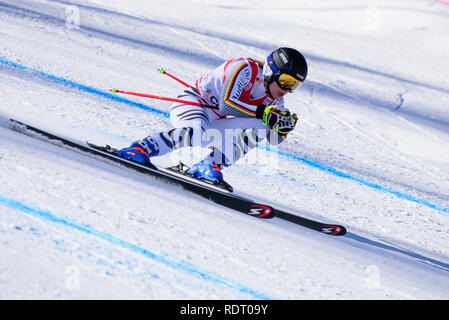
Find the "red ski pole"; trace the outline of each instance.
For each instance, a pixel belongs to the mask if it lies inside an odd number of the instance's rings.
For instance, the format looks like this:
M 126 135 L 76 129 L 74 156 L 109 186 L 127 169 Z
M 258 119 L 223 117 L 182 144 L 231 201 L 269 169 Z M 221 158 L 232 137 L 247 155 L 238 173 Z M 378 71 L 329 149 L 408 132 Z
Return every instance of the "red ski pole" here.
M 218 109 L 217 107 L 212 106 L 205 104 L 179 99 L 173 98 L 154 95 L 141 93 L 131 92 L 120 90 L 119 90 L 115 88 L 108 90 L 112 92 L 113 93 L 119 93 L 143 97 L 156 99 L 168 101 L 181 103 L 191 105 L 209 108 Z
M 163 69 L 162 68 L 158 68 L 158 71 L 162 74 L 164 74 L 170 77 L 178 82 L 182 84 L 186 87 L 190 88 L 191 86 L 183 81 L 167 72 Z

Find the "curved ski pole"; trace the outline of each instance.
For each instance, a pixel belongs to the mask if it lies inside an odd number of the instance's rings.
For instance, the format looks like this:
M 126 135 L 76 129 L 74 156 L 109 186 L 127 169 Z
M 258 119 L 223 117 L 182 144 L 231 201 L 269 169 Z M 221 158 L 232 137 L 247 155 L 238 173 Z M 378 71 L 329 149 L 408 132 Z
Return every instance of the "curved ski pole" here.
M 212 106 L 206 104 L 194 102 L 191 101 L 174 98 L 160 96 L 142 93 L 132 92 L 125 91 L 114 88 L 108 90 L 112 92 L 113 93 L 120 93 L 124 94 L 137 96 L 162 100 L 181 103 L 191 105 L 207 108 L 218 109 L 218 107 Z

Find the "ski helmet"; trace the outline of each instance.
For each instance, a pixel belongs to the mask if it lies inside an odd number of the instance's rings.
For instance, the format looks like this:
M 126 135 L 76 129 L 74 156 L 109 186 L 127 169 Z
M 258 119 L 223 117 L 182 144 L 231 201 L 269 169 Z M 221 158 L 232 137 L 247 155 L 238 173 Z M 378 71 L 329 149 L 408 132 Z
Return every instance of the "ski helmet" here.
M 292 48 L 282 47 L 272 52 L 268 56 L 263 69 L 264 80 L 269 84 L 275 81 L 283 89 L 292 91 L 299 87 L 306 78 L 308 70 L 307 63 L 303 55 L 298 51 Z

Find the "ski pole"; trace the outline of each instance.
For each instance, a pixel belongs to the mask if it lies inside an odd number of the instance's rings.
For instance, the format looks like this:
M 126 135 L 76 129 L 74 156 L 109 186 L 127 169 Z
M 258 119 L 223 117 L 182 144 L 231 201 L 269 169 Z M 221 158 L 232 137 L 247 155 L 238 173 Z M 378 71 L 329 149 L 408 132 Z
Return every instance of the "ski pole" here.
M 209 108 L 215 109 L 219 109 L 216 107 L 205 104 L 179 99 L 173 98 L 154 95 L 141 93 L 131 92 L 120 90 L 114 88 L 108 90 L 112 92 L 113 93 L 120 93 L 129 95 L 133 95 L 143 97 L 156 99 L 168 101 L 181 103 L 191 105 Z
M 191 86 L 183 81 L 167 72 L 163 69 L 162 68 L 158 68 L 158 71 L 162 74 L 164 74 L 170 77 L 178 82 L 182 84 L 186 87 L 190 88 Z

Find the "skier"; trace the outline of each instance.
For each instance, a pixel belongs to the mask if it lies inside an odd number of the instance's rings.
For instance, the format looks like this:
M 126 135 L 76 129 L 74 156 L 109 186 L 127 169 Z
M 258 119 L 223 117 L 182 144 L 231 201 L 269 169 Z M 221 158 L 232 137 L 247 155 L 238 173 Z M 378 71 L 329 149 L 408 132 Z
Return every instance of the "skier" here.
M 203 179 L 216 183 L 223 180 L 222 169 L 240 159 L 265 138 L 272 144 L 281 143 L 297 123 L 298 117 L 284 107 L 284 96 L 298 88 L 305 81 L 308 69 L 306 60 L 300 52 L 291 48 L 281 47 L 269 54 L 265 63 L 249 58 L 231 59 L 197 80 L 194 87 L 184 91 L 183 100 L 204 104 L 211 107 L 200 107 L 182 103 L 176 103 L 171 106 L 170 117 L 173 129 L 151 134 L 146 138 L 136 141 L 129 147 L 115 151 L 123 158 L 143 163 L 149 162 L 152 157 L 164 155 L 178 148 L 189 146 L 211 147 L 213 151 L 201 161 L 193 165 L 187 172 L 199 179 Z

